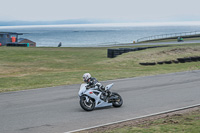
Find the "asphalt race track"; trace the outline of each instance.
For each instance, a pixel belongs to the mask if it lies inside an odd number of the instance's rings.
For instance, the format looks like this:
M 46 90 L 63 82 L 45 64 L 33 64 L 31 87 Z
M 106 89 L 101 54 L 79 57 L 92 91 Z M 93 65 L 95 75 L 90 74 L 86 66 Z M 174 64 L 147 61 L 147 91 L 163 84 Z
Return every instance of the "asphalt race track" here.
M 117 80 L 102 82 L 105 85 L 113 82 L 114 84 L 112 91 L 117 92 L 123 97 L 124 103 L 121 108 L 116 108 L 110 107 L 98 109 L 91 112 L 87 112 L 82 109 L 79 104 L 78 93 L 80 85 L 61 86 L 57 87 L 37 89 L 33 90 L 14 92 L 0 93 L 0 133 L 62 133 L 70 131 L 118 121 L 132 118 L 150 114 L 183 107 L 198 104 L 200 104 L 200 70 L 193 71 L 159 75 L 155 76 L 140 77 Z

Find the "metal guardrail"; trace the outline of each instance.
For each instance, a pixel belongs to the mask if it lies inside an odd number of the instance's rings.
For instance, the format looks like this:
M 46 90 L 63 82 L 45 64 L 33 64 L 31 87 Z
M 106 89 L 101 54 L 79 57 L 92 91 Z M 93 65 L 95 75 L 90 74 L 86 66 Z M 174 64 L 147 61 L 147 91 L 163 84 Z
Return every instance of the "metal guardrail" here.
M 142 42 L 146 41 L 157 40 L 167 38 L 179 37 L 180 35 L 180 37 L 187 36 L 197 35 L 200 34 L 200 31 L 191 31 L 193 32 L 189 32 L 175 33 L 167 34 L 155 35 L 141 38 L 136 41 L 138 42 Z

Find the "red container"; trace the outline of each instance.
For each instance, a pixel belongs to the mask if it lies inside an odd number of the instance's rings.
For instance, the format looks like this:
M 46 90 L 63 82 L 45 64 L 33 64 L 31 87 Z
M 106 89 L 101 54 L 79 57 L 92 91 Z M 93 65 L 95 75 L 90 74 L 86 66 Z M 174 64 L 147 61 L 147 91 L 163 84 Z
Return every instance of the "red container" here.
M 1 42 L 0 45 L 1 46 L 2 46 Z
M 12 38 L 12 42 L 16 42 L 16 37 L 12 37 L 11 40 Z

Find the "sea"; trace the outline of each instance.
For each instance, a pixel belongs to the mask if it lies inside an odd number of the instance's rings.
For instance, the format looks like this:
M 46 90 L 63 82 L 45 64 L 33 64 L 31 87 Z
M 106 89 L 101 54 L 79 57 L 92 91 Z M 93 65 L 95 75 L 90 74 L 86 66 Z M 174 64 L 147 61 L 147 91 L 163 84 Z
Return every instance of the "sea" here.
M 187 32 L 200 31 L 200 23 L 195 25 L 191 24 L 187 24 L 181 25 L 177 24 L 173 25 L 163 25 L 155 24 L 151 25 L 125 24 L 79 24 L 57 25 L 45 25 L 23 26 L 0 26 L 0 32 L 10 32 L 25 33 L 18 38 L 26 38 L 35 42 L 36 42 L 37 47 L 57 47 L 60 42 L 62 43 L 62 47 L 89 47 L 108 46 L 118 44 L 122 44 L 133 43 L 133 41 L 137 42 L 138 39 L 145 37 L 156 35 L 167 34 Z

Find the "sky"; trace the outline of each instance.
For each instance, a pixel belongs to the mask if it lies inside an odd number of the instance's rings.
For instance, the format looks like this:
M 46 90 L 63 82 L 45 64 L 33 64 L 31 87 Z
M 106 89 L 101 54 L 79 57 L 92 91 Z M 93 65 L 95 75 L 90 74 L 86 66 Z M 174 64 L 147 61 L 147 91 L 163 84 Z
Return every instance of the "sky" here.
M 75 19 L 98 20 L 110 20 L 122 22 L 166 22 L 189 21 L 200 21 L 200 0 L 1 0 L 0 15 L 0 21 L 52 21 L 64 20 Z

